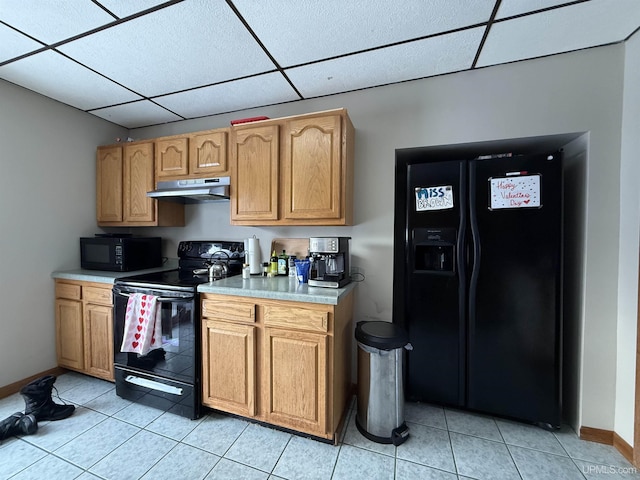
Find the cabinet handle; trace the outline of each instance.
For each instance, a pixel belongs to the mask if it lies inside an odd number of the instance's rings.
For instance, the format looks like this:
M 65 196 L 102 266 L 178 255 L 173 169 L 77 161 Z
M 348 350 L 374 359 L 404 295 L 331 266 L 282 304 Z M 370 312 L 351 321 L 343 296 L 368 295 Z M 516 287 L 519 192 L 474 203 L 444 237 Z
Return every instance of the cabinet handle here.
M 176 395 L 183 395 L 183 389 L 175 387 L 158 382 L 152 380 L 146 379 L 132 375 L 125 376 L 125 381 L 140 386 Z
M 157 298 L 157 302 L 165 302 L 182 301 L 186 301 L 191 300 L 195 297 L 192 295 L 188 296 L 182 297 L 159 297 Z M 122 296 L 126 297 L 130 297 L 132 295 L 118 291 L 115 292 L 115 293 Z

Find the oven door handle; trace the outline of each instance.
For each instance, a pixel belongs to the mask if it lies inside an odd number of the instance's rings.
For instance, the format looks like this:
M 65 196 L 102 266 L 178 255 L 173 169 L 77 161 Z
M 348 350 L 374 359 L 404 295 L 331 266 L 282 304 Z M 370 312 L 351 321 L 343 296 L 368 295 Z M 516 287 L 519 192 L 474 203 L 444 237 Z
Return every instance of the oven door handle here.
M 158 302 L 165 302 L 182 301 L 186 301 L 194 299 L 194 295 L 189 295 L 191 296 L 181 297 L 159 297 L 155 300 Z M 113 291 L 118 295 L 120 295 L 125 297 L 129 297 L 132 295 L 116 290 Z

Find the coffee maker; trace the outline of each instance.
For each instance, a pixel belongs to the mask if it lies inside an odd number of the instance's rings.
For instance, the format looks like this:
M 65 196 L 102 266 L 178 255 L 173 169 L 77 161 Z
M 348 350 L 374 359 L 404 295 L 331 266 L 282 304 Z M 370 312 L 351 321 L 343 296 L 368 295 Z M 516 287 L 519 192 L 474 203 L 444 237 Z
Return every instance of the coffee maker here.
M 349 249 L 351 237 L 311 237 L 309 240 L 309 251 L 312 262 L 312 270 L 308 282 L 309 286 L 313 286 L 335 288 L 341 288 L 348 284 L 351 280 L 350 275 L 350 249 Z

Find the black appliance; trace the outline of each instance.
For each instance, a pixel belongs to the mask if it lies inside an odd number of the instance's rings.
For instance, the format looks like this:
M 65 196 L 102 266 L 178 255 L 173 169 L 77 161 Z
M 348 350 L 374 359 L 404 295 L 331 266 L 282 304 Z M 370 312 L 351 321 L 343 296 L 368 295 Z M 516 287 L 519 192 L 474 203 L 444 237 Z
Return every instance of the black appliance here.
M 407 328 L 413 349 L 407 356 L 406 399 L 451 405 L 534 423 L 547 427 L 559 427 L 561 418 L 563 182 L 561 152 L 519 155 L 505 154 L 477 156 L 425 155 L 415 149 L 396 150 L 394 250 L 394 298 L 393 319 Z
M 114 357 L 116 393 L 121 397 L 194 419 L 200 417 L 201 393 L 201 369 L 200 308 L 197 290 L 198 285 L 209 281 L 209 266 L 224 264 L 225 277 L 241 274 L 245 243 L 225 241 L 185 241 L 178 244 L 179 269 L 119 278 L 114 283 Z M 124 334 L 125 318 L 129 295 L 135 293 L 158 296 L 162 329 L 162 347 L 151 351 L 145 355 L 121 351 Z
M 93 237 L 80 237 L 81 268 L 92 270 L 117 271 L 126 271 L 139 270 L 158 267 L 162 265 L 161 244 L 161 237 L 141 237 L 128 234 L 97 234 Z

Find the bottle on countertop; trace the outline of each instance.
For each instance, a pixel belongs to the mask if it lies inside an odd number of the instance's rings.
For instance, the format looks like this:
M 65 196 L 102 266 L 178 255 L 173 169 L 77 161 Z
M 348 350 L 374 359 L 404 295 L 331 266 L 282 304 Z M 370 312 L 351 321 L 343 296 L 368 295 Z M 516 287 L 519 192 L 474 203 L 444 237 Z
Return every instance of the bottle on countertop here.
M 270 270 L 270 266 L 269 262 L 263 262 L 262 267 L 262 276 L 266 278 Z
M 273 275 L 277 275 L 278 271 L 278 258 L 274 249 L 271 257 L 270 260 L 270 267 L 269 272 Z
M 295 264 L 296 256 L 294 255 L 290 255 L 288 261 L 288 276 L 290 277 L 297 278 L 297 276 Z
M 307 256 L 306 259 L 308 259 L 310 263 L 309 274 L 309 279 L 313 279 L 317 278 L 318 274 L 317 269 L 317 263 L 313 255 L 311 256 Z
M 286 276 L 288 273 L 288 258 L 289 258 L 284 249 L 283 248 L 282 254 L 278 256 L 277 263 L 278 261 L 277 273 L 278 275 L 282 275 Z
M 244 263 L 242 269 L 242 278 L 245 279 L 249 279 L 251 274 L 250 273 L 250 267 L 248 263 Z

